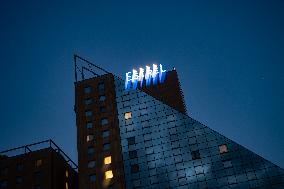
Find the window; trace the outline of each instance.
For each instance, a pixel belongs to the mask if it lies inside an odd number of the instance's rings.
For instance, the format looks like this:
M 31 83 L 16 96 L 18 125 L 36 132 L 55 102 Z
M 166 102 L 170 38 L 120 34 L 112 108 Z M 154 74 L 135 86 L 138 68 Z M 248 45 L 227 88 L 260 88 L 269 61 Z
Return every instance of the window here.
M 220 145 L 219 148 L 219 153 L 222 154 L 228 152 L 228 149 L 226 144 L 222 144 L 224 145 Z
M 16 170 L 19 171 L 23 171 L 24 167 L 25 166 L 21 163 L 20 163 L 16 165 Z
M 94 140 L 94 135 L 91 134 L 86 136 L 88 137 L 86 138 L 87 142 L 89 142 L 93 140 Z
M 36 171 L 35 173 L 34 171 L 34 179 L 36 183 L 39 183 L 42 177 L 42 173 L 40 171 Z
M 16 184 L 21 184 L 23 182 L 23 178 L 21 176 L 17 176 L 16 179 Z
M 69 177 L 69 173 L 67 169 L 65 172 L 65 177 L 68 178 Z
M 132 113 L 131 112 L 127 112 L 124 114 L 125 120 L 131 119 L 129 118 L 132 118 Z
M 106 108 L 103 106 L 100 107 L 100 112 L 103 113 L 107 112 L 106 111 Z
M 90 182 L 94 183 L 95 181 L 96 183 L 96 175 L 94 173 L 93 175 L 89 175 L 89 178 Z
M 135 137 L 129 137 L 131 138 L 127 138 L 128 144 L 129 145 L 134 145 L 135 143 Z
M 65 182 L 65 189 L 69 189 L 68 184 L 69 183 Z
M 104 145 L 103 143 L 103 150 L 106 151 L 110 149 L 110 144 L 109 143 L 105 143 Z
M 98 91 L 100 92 L 104 91 L 105 88 L 104 83 L 99 83 L 98 86 Z
M 89 161 L 88 164 L 88 168 L 94 168 L 95 166 L 95 161 Z
M 135 150 L 131 151 L 129 151 L 129 157 L 130 159 L 137 158 L 137 151 Z
M 88 151 L 87 149 L 88 156 L 93 156 L 95 152 L 95 151 L 94 147 L 88 147 Z
M 99 97 L 99 101 L 103 102 L 104 101 L 106 100 L 106 96 L 104 95 L 100 95 Z
M 91 122 L 87 122 L 87 123 L 86 125 L 87 129 L 91 129 L 93 127 L 93 123 Z
M 108 156 L 104 158 L 104 164 L 106 165 L 111 164 L 112 160 L 111 161 L 111 156 Z
M 197 151 L 193 151 L 191 152 L 192 158 L 192 160 L 200 159 L 200 155 L 199 150 L 195 150 Z
M 103 126 L 108 124 L 108 119 L 106 118 L 102 118 L 100 122 L 102 126 Z
M 131 165 L 131 173 L 135 173 L 139 172 L 139 165 L 137 164 L 133 164 L 135 165 Z
M 93 103 L 93 99 L 89 98 L 85 99 L 84 98 L 84 103 L 85 105 L 89 105 Z
M 232 164 L 230 160 L 225 160 L 227 161 L 223 161 L 223 165 L 225 169 L 226 168 L 232 167 Z
M 110 133 L 107 129 L 105 132 L 104 130 L 102 134 L 103 138 L 108 137 L 109 137 Z
M 85 88 L 84 86 L 84 93 L 87 94 L 91 93 L 92 89 L 90 86 L 86 86 Z
M 43 163 L 42 159 L 37 159 L 35 162 L 35 167 L 37 168 L 41 167 Z
M 85 113 L 86 118 L 87 117 L 91 117 L 92 115 L 92 111 L 91 110 L 87 110 Z
M 7 175 L 8 171 L 8 168 L 6 167 L 2 168 L 0 170 L 0 176 L 4 176 Z
M 39 185 L 37 185 L 32 188 L 34 189 L 41 189 L 41 186 Z
M 3 180 L 1 181 L 0 182 L 0 188 L 6 188 L 8 185 L 8 181 L 7 180 Z
M 113 174 L 112 170 L 107 171 L 105 173 L 105 177 L 106 179 L 110 179 L 113 178 Z

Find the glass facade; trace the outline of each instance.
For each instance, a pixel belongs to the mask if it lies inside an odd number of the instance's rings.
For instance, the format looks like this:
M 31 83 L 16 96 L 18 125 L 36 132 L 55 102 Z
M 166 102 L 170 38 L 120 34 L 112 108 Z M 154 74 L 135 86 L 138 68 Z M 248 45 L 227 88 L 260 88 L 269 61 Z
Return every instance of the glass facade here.
M 132 90 L 128 91 L 124 90 L 124 81 L 117 78 L 115 84 L 116 99 L 124 167 L 126 188 L 128 189 L 137 188 L 169 188 L 186 189 L 215 188 L 221 189 L 234 188 L 247 189 L 252 188 L 265 189 L 269 188 L 284 189 L 284 170 L 225 137 L 186 115 L 177 111 L 169 106 L 147 94 L 139 90 Z M 125 113 L 131 113 L 131 119 L 125 119 Z

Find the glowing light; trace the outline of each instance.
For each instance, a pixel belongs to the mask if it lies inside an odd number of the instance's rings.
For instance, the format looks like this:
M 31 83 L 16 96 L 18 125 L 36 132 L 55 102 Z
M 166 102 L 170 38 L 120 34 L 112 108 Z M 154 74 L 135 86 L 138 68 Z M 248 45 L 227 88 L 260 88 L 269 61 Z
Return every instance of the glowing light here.
M 105 174 L 105 179 L 109 179 L 113 178 L 113 174 L 112 170 L 108 170 L 110 171 L 106 171 Z
M 106 165 L 111 164 L 112 160 L 111 161 L 111 156 L 108 156 L 104 158 L 104 164 Z

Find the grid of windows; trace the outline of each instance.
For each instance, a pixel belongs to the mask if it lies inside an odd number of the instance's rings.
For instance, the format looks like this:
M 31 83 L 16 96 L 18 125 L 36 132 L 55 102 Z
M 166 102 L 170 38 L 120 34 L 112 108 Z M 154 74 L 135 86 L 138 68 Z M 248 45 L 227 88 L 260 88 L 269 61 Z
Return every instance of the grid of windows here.
M 159 101 L 145 93 L 138 90 L 124 91 L 124 81 L 116 79 L 115 86 L 120 132 L 126 184 L 126 189 L 135 188 L 207 188 L 268 188 L 272 185 L 280 189 L 283 185 L 283 180 L 280 175 L 284 175 L 283 171 L 273 164 L 267 161 L 209 128 Z M 132 112 L 131 121 L 125 121 L 125 112 Z M 134 165 L 138 165 L 139 169 L 139 174 L 132 174 L 136 171 Z M 135 136 L 135 140 L 129 139 Z M 223 146 L 220 150 L 219 146 Z

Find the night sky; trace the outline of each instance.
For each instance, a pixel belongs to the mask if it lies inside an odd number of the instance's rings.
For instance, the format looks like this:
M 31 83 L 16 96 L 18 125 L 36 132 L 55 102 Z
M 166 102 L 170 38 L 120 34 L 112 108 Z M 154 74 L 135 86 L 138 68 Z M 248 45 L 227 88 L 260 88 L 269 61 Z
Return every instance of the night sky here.
M 73 159 L 77 162 L 75 114 L 73 110 L 74 102 L 74 75 L 73 54 L 75 53 L 122 77 L 133 68 L 143 67 L 154 62 L 160 63 L 170 70 L 173 66 L 177 69 L 184 93 L 189 115 L 195 119 L 278 165 L 284 169 L 284 70 L 284 1 L 202 1 L 119 1 L 91 1 L 87 2 L 55 1 L 22 1 L 2 0 L 0 4 L 0 34 L 1 76 L 0 151 L 11 148 L 51 138 Z

